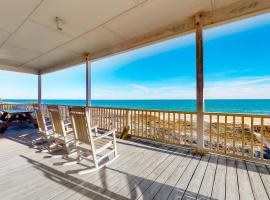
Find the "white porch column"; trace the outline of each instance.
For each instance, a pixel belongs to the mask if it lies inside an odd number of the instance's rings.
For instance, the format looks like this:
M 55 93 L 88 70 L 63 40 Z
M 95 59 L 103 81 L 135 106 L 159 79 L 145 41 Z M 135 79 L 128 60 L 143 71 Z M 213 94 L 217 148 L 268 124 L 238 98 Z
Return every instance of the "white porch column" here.
M 203 150 L 204 146 L 204 141 L 203 137 L 204 131 L 204 84 L 203 63 L 203 34 L 202 25 L 200 20 L 200 16 L 197 16 L 195 20 L 196 26 L 196 96 L 197 104 L 196 102 L 197 118 L 197 147 L 199 150 Z
M 42 93 L 42 78 L 41 74 L 38 74 L 38 107 L 40 108 L 41 107 Z
M 87 107 L 91 106 L 91 64 L 87 55 L 86 62 L 86 105 Z

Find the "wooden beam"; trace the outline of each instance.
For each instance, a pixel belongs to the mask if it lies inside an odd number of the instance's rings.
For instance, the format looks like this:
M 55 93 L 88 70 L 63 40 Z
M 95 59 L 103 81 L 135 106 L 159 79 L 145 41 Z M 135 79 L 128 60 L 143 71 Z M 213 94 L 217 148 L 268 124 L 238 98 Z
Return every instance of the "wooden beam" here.
M 201 18 L 204 29 L 207 28 L 234 21 L 238 21 L 238 20 L 254 16 L 265 13 L 270 11 L 270 1 L 268 0 L 241 0 L 234 3 L 233 3 L 228 6 L 216 9 L 214 12 L 206 12 L 202 13 L 202 18 Z
M 38 70 L 28 67 L 16 66 L 6 65 L 4 64 L 0 64 L 0 70 L 15 72 L 25 73 L 32 74 L 38 75 L 37 74 L 39 73 Z
M 195 20 L 196 28 L 196 98 L 197 118 L 197 145 L 198 149 L 203 150 L 204 146 L 204 141 L 203 137 L 204 133 L 204 85 L 203 64 L 203 34 L 202 25 L 200 19 L 201 16 L 196 16 Z
M 72 60 L 72 61 L 61 64 L 51 67 L 46 67 L 45 69 L 41 70 L 40 71 L 41 74 L 45 74 L 50 73 L 61 70 L 75 66 L 81 64 L 85 62 L 86 57 L 84 55 L 82 56 L 81 56 L 76 59 Z

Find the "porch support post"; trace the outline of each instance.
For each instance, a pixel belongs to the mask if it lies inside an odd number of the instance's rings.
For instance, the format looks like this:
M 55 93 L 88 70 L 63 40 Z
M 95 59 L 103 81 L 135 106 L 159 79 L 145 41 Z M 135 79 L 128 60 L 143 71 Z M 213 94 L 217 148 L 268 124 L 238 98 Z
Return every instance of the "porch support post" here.
M 196 97 L 197 123 L 197 146 L 198 150 L 203 150 L 204 146 L 204 141 L 203 137 L 204 131 L 204 85 L 203 64 L 203 33 L 201 21 L 200 18 L 202 17 L 199 15 L 195 17 L 196 29 Z
M 42 78 L 41 74 L 38 74 L 38 107 L 40 108 L 41 107 L 42 93 Z
M 91 105 L 91 64 L 89 60 L 89 56 L 86 56 L 86 107 L 92 106 Z

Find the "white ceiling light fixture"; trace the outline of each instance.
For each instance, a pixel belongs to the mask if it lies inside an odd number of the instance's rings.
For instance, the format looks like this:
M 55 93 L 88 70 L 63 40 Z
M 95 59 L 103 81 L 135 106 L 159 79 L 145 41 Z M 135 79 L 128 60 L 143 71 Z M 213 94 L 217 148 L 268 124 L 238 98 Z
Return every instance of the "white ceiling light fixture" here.
M 64 29 L 62 27 L 65 22 L 65 21 L 58 17 L 55 18 L 56 26 L 57 30 L 61 31 Z

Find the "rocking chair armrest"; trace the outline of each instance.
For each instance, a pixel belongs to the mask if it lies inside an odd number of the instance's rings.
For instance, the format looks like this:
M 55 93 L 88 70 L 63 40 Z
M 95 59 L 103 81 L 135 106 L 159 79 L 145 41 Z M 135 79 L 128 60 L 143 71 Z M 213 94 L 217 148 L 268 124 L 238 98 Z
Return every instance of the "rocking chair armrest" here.
M 95 130 L 93 129 L 97 130 L 98 129 L 98 125 L 93 125 L 95 126 L 91 126 L 91 130 Z
M 74 133 L 74 131 L 72 130 L 68 130 L 70 131 L 66 131 L 67 136 L 68 135 Z
M 72 123 L 65 123 L 64 126 L 66 127 L 70 125 L 72 125 Z
M 112 129 L 114 130 L 111 130 L 107 132 L 106 132 L 100 136 L 99 136 L 95 138 L 94 137 L 94 141 L 101 139 L 110 135 L 115 135 L 115 133 L 116 129 Z

